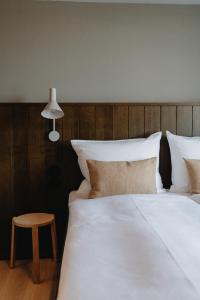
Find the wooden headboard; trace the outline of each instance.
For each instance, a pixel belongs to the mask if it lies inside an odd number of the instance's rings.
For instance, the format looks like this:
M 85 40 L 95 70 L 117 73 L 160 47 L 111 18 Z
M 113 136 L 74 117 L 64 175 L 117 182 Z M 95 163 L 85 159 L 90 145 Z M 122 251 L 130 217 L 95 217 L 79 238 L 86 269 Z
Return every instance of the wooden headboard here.
M 55 122 L 61 135 L 60 143 L 52 143 L 46 138 L 53 123 L 41 117 L 40 113 L 45 104 L 1 104 L 0 106 L 0 232 L 1 240 L 0 257 L 8 257 L 9 250 L 11 217 L 18 214 L 35 211 L 51 211 L 56 213 L 60 250 L 62 246 L 67 218 L 67 196 L 70 191 L 78 187 L 82 179 L 75 154 L 70 145 L 70 139 L 97 139 L 102 140 L 144 137 L 154 132 L 162 130 L 163 134 L 160 157 L 160 170 L 164 186 L 169 188 L 171 181 L 171 170 L 169 148 L 165 136 L 166 129 L 181 135 L 192 136 L 200 135 L 200 104 L 191 104 L 179 103 L 175 104 L 155 103 L 138 104 L 134 103 L 114 103 L 110 104 L 96 103 L 85 104 L 65 103 L 61 104 L 65 114 L 64 118 Z M 23 248 L 18 250 L 22 257 L 30 256 L 31 252 L 31 246 L 27 249 Z M 28 239 L 29 234 L 20 233 L 24 239 Z M 46 249 L 43 254 L 46 255 Z

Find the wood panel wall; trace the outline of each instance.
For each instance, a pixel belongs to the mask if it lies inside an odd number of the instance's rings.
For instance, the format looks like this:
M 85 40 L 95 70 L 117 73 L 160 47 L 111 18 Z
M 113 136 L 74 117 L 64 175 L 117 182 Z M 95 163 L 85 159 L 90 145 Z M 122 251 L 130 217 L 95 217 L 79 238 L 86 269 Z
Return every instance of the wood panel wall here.
M 70 145 L 70 139 L 97 139 L 102 140 L 144 137 L 156 131 L 163 130 L 163 136 L 161 147 L 160 169 L 165 187 L 169 187 L 171 181 L 170 176 L 170 158 L 168 145 L 165 136 L 165 131 L 169 130 L 174 133 L 182 135 L 192 136 L 200 135 L 200 104 L 131 104 L 61 104 L 65 114 L 64 118 L 55 123 L 61 135 L 59 143 L 53 143 L 48 140 L 48 133 L 52 126 L 52 122 L 41 117 L 40 113 L 45 104 L 0 104 L 0 257 L 4 258 L 9 256 L 11 220 L 12 216 L 35 211 L 54 212 L 56 216 L 60 253 L 61 253 L 66 231 L 67 217 L 67 198 L 70 191 L 77 188 L 82 179 L 75 155 Z M 21 257 L 29 257 L 31 253 L 31 239 L 30 232 L 19 230 L 17 238 L 17 255 Z M 41 255 L 50 255 L 50 243 L 48 229 L 43 229 L 41 233 Z

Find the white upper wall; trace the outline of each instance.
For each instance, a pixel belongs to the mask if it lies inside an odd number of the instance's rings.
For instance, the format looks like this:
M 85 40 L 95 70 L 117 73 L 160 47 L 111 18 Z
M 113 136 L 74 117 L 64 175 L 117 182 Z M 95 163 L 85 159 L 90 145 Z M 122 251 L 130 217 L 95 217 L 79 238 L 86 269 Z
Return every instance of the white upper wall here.
M 0 54 L 0 102 L 38 102 L 47 100 L 49 87 L 57 87 L 59 101 L 95 101 L 195 101 L 200 100 L 200 6 L 123 5 L 101 4 L 76 4 L 60 2 L 38 2 L 26 4 L 13 4 L 13 1 L 0 1 L 0 37 L 1 41 Z

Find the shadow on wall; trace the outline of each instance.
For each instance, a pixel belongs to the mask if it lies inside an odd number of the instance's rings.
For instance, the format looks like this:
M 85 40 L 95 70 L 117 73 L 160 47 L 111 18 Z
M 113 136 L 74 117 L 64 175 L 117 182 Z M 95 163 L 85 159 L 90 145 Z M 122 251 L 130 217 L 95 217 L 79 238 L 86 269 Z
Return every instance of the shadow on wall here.
M 71 146 L 70 142 L 66 143 L 59 143 L 57 146 L 57 162 L 52 162 L 46 169 L 44 176 L 40 173 L 35 180 L 35 191 L 33 186 L 31 191 L 34 195 L 29 199 L 30 203 L 27 206 L 24 212 L 32 212 L 41 211 L 55 214 L 56 220 L 58 243 L 59 256 L 61 257 L 66 236 L 68 219 L 68 196 L 71 191 L 77 189 L 83 179 L 77 162 L 77 158 L 75 153 Z M 19 241 L 17 245 L 17 258 L 31 258 L 32 254 L 31 241 L 31 235 L 29 231 L 19 229 L 17 232 L 17 241 Z M 41 228 L 40 233 L 40 253 L 41 257 L 48 257 L 52 255 L 50 232 L 48 228 Z M 34 198 L 40 198 L 42 201 L 34 201 Z M 24 248 L 24 240 L 26 245 Z

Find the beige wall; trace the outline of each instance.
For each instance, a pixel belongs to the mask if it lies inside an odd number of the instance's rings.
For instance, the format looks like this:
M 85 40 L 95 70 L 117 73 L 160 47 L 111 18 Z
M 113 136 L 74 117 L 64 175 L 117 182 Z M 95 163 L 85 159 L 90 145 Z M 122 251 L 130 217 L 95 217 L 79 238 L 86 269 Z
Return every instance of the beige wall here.
M 16 4 L 8 4 L 9 1 L 0 1 L 0 102 L 34 102 L 47 101 L 48 87 L 57 87 L 60 101 L 192 101 L 200 101 L 200 6 L 150 6 L 116 5 L 55 3 L 45 3 L 24 4 L 20 1 Z

